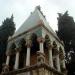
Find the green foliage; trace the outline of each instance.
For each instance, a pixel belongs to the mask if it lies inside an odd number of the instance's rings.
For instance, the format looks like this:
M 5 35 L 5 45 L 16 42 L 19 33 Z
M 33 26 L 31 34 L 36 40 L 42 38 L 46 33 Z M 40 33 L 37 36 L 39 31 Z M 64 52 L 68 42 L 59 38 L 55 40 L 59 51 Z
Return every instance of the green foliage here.
M 15 30 L 15 23 L 13 21 L 13 16 L 12 14 L 11 18 L 7 18 L 5 19 L 0 27 L 0 58 L 1 56 L 0 61 L 0 73 L 2 69 L 2 63 L 5 62 L 5 54 L 7 45 L 7 41 L 10 35 L 11 36 L 14 34 Z
M 63 13 L 65 14 L 58 13 L 59 17 L 58 18 L 58 30 L 57 34 L 62 41 L 63 39 L 63 41 L 65 45 L 65 51 L 68 52 L 70 51 L 70 48 L 73 48 L 75 47 L 75 23 L 73 19 L 74 18 L 70 16 L 69 17 L 68 12 Z M 75 49 L 73 49 L 73 50 L 74 50 Z
M 64 14 L 58 13 L 59 17 L 57 18 L 58 20 L 58 29 L 57 34 L 61 41 L 62 39 L 63 41 L 65 46 L 64 49 L 65 47 L 66 57 L 66 62 L 67 60 L 66 64 L 67 63 L 66 65 L 69 72 L 69 75 L 74 75 L 73 72 L 75 72 L 75 67 L 74 69 L 75 63 L 74 59 L 75 57 L 75 23 L 72 16 L 69 16 L 68 12 L 67 10 Z M 72 66 L 71 67 L 71 65 L 72 65 Z M 72 70 L 71 71 L 71 69 L 72 69 Z
M 68 15 L 68 12 L 66 12 L 63 14 L 59 13 L 58 22 L 58 35 L 60 38 L 60 39 L 65 41 L 65 40 L 69 42 L 74 38 L 75 30 L 75 25 L 74 21 L 72 17 Z
M 68 15 L 68 11 L 67 10 L 64 14 L 58 13 L 59 17 L 58 18 L 58 29 L 57 34 L 62 41 L 63 39 L 63 41 L 65 45 L 65 49 L 66 53 L 70 51 L 71 49 L 74 50 L 75 44 L 75 23 L 73 19 L 74 18 Z
M 15 31 L 15 25 L 13 21 L 13 15 L 11 16 L 11 18 L 7 18 L 3 22 L 0 28 L 0 40 L 7 40 L 9 36 L 12 36 L 14 34 L 14 31 Z M 7 37 L 5 38 L 5 37 Z M 7 39 L 6 38 L 7 38 Z

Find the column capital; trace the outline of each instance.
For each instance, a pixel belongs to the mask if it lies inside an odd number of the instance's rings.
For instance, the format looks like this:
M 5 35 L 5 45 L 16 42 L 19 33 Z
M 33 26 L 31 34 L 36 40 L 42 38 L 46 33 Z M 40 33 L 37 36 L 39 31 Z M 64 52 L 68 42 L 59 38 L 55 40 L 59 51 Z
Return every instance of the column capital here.
M 10 50 L 9 52 L 8 50 L 6 53 L 6 56 L 10 56 L 11 54 Z
M 32 44 L 32 43 L 31 39 L 27 39 L 26 42 L 26 46 L 30 48 Z
M 46 40 L 42 37 L 38 37 L 37 40 L 39 43 L 42 43 Z
M 19 47 L 14 49 L 17 51 L 15 52 L 20 52 L 21 50 L 21 48 Z
M 52 50 L 53 46 L 53 44 L 52 46 L 49 42 L 47 45 L 48 50 Z
M 10 53 L 6 53 L 6 56 L 10 56 Z
M 66 59 L 65 58 L 65 56 L 61 54 L 59 54 L 59 58 L 62 60 Z
M 57 55 L 59 54 L 59 51 L 57 47 L 53 48 L 54 50 L 54 54 Z

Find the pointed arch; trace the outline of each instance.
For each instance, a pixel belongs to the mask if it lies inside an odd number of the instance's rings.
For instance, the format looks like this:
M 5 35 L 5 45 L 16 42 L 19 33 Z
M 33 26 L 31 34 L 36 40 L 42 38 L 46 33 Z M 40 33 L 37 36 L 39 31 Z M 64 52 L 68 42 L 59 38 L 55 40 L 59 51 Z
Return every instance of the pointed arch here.
M 26 40 L 24 38 L 20 38 L 18 42 L 20 43 L 18 43 L 21 49 L 19 59 L 19 68 L 24 68 L 26 60 L 27 47 L 26 46 Z
M 32 41 L 36 41 L 37 39 L 37 34 L 36 33 L 32 33 L 30 37 L 30 38 Z
M 31 41 L 32 41 L 31 52 L 31 65 L 38 63 L 37 62 L 37 54 L 36 54 L 39 49 L 39 44 L 37 40 L 38 37 L 36 33 L 32 33 L 30 37 Z
M 37 35 L 36 33 L 32 33 L 30 37 L 31 41 L 32 41 L 32 45 L 31 49 L 34 51 L 39 49 L 39 45 L 37 41 L 38 36 Z
M 26 42 L 24 38 L 21 38 L 19 39 L 15 42 L 17 47 L 22 48 L 22 44 L 23 45 L 25 46 Z

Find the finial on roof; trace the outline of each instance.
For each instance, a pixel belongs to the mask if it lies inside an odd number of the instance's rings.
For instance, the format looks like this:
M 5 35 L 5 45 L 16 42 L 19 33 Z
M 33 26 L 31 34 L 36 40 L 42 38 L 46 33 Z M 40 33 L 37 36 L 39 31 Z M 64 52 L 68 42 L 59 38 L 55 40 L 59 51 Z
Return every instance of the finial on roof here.
M 36 9 L 41 10 L 41 8 L 39 4 L 37 7 L 36 5 Z
M 36 5 L 36 9 L 38 9 L 41 13 L 45 19 L 46 19 L 46 18 L 42 11 L 41 12 L 41 8 L 39 4 L 37 7 Z

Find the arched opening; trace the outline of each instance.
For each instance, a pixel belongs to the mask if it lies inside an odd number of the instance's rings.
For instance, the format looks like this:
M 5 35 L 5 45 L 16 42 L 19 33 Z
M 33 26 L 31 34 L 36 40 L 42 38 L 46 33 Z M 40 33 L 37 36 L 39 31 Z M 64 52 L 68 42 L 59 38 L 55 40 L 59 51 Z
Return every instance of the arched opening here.
M 30 38 L 32 42 L 31 49 L 31 65 L 33 65 L 37 63 L 37 52 L 39 49 L 39 44 L 37 40 L 37 34 L 33 33 L 32 33 Z
M 26 42 L 24 38 L 22 38 L 19 42 L 19 43 L 21 47 L 21 49 L 19 59 L 19 68 L 24 68 L 26 63 L 26 55 L 27 49 L 25 43 L 26 45 Z
M 15 49 L 16 47 L 15 43 L 12 43 L 10 47 L 10 51 L 11 55 L 10 56 L 9 69 L 10 71 L 14 69 L 15 59 Z

